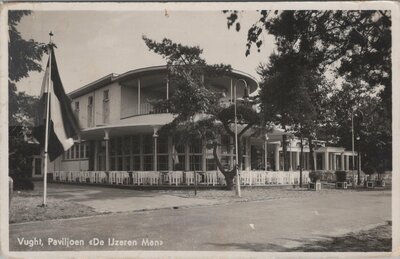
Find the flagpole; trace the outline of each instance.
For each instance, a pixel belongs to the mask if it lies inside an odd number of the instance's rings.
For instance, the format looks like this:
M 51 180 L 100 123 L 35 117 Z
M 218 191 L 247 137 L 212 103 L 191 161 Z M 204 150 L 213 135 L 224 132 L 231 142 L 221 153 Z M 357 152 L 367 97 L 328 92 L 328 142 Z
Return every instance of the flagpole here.
M 48 51 L 49 49 L 49 71 L 48 80 L 47 95 L 46 116 L 45 136 L 44 157 L 44 175 L 43 179 L 44 183 L 43 190 L 43 207 L 47 206 L 47 202 L 46 198 L 47 194 L 47 187 L 48 155 L 48 141 L 50 109 L 51 87 L 51 82 L 52 54 L 52 49 L 51 47 L 52 41 L 51 37 L 54 36 L 52 32 L 49 33 L 50 39 L 49 46 Z

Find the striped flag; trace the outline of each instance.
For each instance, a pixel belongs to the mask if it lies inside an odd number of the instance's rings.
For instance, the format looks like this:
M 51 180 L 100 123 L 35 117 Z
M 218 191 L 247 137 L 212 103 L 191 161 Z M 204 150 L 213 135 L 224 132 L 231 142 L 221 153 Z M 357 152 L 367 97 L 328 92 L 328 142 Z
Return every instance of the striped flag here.
M 45 75 L 43 80 L 40 99 L 36 111 L 35 126 L 32 134 L 44 149 L 45 143 L 46 132 L 47 103 L 48 93 L 50 90 L 49 128 L 48 135 L 48 154 L 50 161 L 54 161 L 59 156 L 73 146 L 73 137 L 79 134 L 80 128 L 71 106 L 71 101 L 65 92 L 62 84 L 57 66 L 53 48 L 51 46 L 50 49 L 51 55 L 47 64 Z M 49 75 L 51 75 L 51 80 L 49 80 Z

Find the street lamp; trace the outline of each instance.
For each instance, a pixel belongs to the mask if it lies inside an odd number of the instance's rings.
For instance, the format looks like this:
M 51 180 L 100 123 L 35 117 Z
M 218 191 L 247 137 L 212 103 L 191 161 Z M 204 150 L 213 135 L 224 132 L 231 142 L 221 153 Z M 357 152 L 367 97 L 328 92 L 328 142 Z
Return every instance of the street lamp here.
M 360 126 L 360 124 L 363 118 L 363 114 L 362 111 L 353 109 L 351 113 L 351 119 L 352 143 L 352 171 L 354 172 L 355 165 L 355 161 L 354 144 L 354 117 L 357 117 L 358 119 L 358 126 Z M 358 176 L 357 183 L 359 186 L 360 182 L 360 179 L 359 168 L 358 171 Z M 357 137 L 357 140 L 359 140 L 359 137 Z
M 264 148 L 265 156 L 264 160 L 265 158 L 265 171 L 269 170 L 268 169 L 268 141 L 269 139 L 268 134 L 265 134 L 265 141 L 264 146 L 265 144 Z
M 360 185 L 361 181 L 360 180 L 360 138 L 358 135 L 356 139 L 357 140 L 358 148 L 357 153 L 358 151 L 357 158 L 357 166 L 358 164 L 357 169 L 357 185 Z
M 248 87 L 247 82 L 243 79 L 239 79 L 235 82 L 234 89 L 234 114 L 235 134 L 235 155 L 236 159 L 234 164 L 236 173 L 236 196 L 241 197 L 240 181 L 239 166 L 238 168 L 239 163 L 238 146 L 238 142 L 237 115 L 237 83 L 241 81 L 244 83 L 245 90 L 243 98 L 248 100 Z

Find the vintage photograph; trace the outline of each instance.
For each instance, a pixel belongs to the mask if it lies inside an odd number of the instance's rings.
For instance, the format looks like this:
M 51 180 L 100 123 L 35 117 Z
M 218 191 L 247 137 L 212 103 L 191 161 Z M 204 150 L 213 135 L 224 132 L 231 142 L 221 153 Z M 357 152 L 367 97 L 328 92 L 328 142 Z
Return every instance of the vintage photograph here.
M 177 8 L 86 10 L 22 8 L 8 10 L 8 188 L 8 222 L 9 252 L 88 251 L 168 251 L 265 252 L 392 252 L 392 170 L 393 166 L 392 115 L 392 11 L 387 8 L 348 9 L 316 8 L 283 9 L 257 6 L 253 8 L 206 8 Z

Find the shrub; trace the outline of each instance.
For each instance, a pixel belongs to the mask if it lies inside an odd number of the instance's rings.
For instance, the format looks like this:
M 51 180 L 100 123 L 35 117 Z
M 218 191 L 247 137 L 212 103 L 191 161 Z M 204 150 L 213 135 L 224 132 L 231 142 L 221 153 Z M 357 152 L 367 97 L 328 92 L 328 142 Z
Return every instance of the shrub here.
M 19 177 L 12 179 L 14 180 L 13 185 L 14 190 L 32 190 L 34 189 L 34 185 L 31 179 L 29 178 L 20 178 Z
M 375 173 L 376 171 L 376 169 L 372 166 L 367 166 L 363 168 L 363 172 L 368 175 L 371 175 Z
M 345 171 L 335 171 L 336 179 L 337 182 L 346 182 L 347 178 L 347 172 Z
M 312 171 L 309 173 L 309 177 L 311 181 L 312 182 L 314 183 L 321 179 L 322 175 L 321 172 L 316 171 Z

